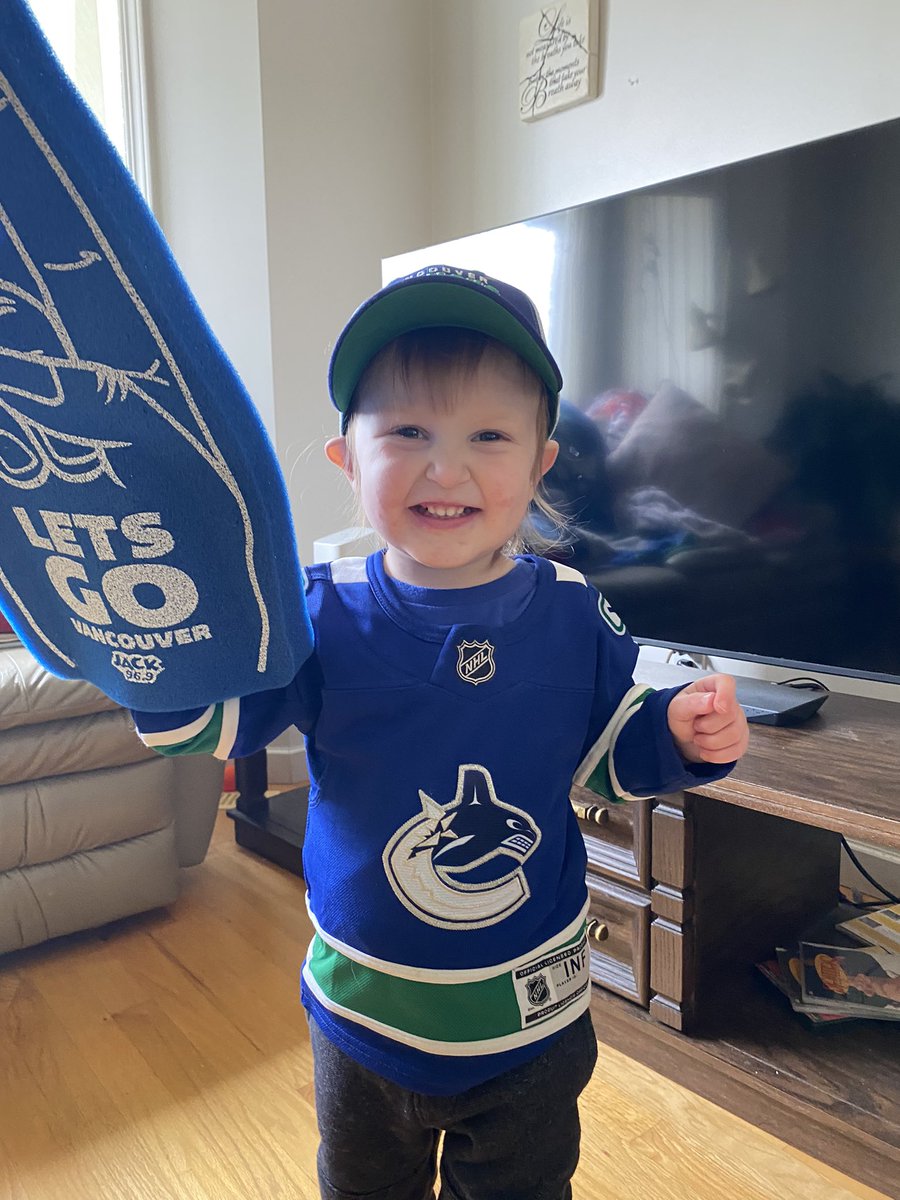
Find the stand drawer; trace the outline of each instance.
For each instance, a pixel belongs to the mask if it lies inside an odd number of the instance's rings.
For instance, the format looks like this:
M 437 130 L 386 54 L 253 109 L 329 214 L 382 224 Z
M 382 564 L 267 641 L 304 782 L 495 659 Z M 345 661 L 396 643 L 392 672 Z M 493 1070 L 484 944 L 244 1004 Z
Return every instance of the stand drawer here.
M 607 804 L 586 789 L 573 785 L 570 795 L 586 845 L 590 871 L 614 880 L 648 889 L 650 885 L 650 800 L 641 800 L 625 804 Z
M 649 939 L 651 904 L 649 896 L 589 874 L 587 879 L 590 901 L 587 929 L 591 960 L 591 978 L 598 984 L 645 1007 L 649 1005 L 650 952 Z

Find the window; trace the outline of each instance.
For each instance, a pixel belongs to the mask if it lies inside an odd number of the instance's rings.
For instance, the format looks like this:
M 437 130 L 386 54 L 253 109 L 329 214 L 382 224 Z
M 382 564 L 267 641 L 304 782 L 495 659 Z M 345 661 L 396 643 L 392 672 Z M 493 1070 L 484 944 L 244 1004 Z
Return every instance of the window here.
M 139 0 L 29 0 L 33 11 L 64 68 L 102 125 L 149 202 L 150 197 L 144 85 L 142 25 Z

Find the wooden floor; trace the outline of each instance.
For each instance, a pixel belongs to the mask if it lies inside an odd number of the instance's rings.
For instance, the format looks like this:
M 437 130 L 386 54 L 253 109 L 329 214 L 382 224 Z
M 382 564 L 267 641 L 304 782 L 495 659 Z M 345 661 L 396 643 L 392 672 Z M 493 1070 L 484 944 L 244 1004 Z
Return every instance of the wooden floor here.
M 300 880 L 234 846 L 231 823 L 221 813 L 207 862 L 185 873 L 182 898 L 171 908 L 0 959 L 0 1200 L 314 1200 L 316 1135 L 308 1038 L 297 996 L 298 967 L 310 933 Z M 818 1163 L 613 1051 L 601 1048 L 601 1059 L 583 1102 L 585 1135 L 574 1195 L 581 1200 L 645 1197 L 655 1200 L 879 1200 L 879 1194 Z

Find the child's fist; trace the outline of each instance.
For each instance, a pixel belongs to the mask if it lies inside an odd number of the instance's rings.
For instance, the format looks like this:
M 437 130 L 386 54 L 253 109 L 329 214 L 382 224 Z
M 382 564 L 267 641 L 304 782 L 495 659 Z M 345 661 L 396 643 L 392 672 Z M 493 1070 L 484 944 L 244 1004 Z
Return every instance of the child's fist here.
M 746 751 L 750 739 L 746 716 L 737 701 L 735 681 L 730 675 L 714 674 L 696 680 L 674 696 L 668 707 L 668 726 L 679 751 L 685 760 L 691 762 L 728 763 L 739 759 Z

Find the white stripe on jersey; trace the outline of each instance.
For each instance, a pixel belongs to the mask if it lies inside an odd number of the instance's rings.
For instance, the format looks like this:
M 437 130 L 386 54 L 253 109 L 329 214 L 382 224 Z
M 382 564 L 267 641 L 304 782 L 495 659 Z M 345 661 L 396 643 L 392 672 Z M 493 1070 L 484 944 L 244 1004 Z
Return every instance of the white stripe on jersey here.
M 365 557 L 350 557 L 335 560 L 330 564 L 332 581 L 336 584 L 359 583 L 367 582 L 366 561 Z
M 552 563 L 556 573 L 556 578 L 558 582 L 574 582 L 579 583 L 585 586 L 587 585 L 584 575 L 568 565 L 554 561 Z
M 225 701 L 222 707 L 222 723 L 219 740 L 213 753 L 214 757 L 221 760 L 227 760 L 230 756 L 237 737 L 240 713 L 240 698 L 233 698 Z
M 216 705 L 210 705 L 198 718 L 186 725 L 177 728 L 156 732 L 143 732 L 138 729 L 137 731 L 141 739 L 146 745 L 153 747 L 158 745 L 171 746 L 187 741 L 203 732 L 213 718 Z

